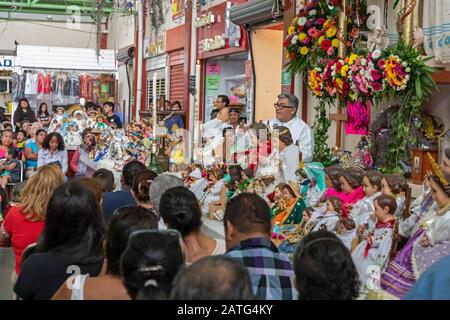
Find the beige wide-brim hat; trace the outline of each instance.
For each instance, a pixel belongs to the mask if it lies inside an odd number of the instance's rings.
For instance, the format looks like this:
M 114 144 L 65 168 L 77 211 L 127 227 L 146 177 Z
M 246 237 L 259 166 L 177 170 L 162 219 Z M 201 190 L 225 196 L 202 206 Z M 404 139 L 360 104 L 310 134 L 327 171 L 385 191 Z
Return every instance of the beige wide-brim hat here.
M 299 184 L 293 181 L 289 181 L 288 184 L 293 191 L 296 197 L 301 197 L 300 188 L 299 189 Z

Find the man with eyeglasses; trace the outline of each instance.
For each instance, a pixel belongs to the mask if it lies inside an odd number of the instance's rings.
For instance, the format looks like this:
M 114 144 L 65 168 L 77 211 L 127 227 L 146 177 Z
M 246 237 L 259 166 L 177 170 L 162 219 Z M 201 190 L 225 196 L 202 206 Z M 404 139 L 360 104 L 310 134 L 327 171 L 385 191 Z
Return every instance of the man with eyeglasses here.
M 304 162 L 312 162 L 314 153 L 314 139 L 312 130 L 306 123 L 297 116 L 297 112 L 299 104 L 299 100 L 295 95 L 287 94 L 278 94 L 278 100 L 274 105 L 276 112 L 276 118 L 268 120 L 268 123 L 271 130 L 275 129 L 279 126 L 283 126 L 288 128 L 292 136 L 293 142 L 294 144 L 298 145 Z

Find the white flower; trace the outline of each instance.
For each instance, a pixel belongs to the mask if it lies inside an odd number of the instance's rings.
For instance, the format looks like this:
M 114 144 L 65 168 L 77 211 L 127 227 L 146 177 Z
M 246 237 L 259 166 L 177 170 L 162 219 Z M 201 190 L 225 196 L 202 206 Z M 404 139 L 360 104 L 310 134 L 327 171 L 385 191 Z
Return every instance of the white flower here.
M 381 55 L 381 50 L 377 49 L 372 53 L 372 57 L 375 59 L 378 59 Z
M 317 10 L 314 9 L 310 11 L 309 14 L 313 16 L 317 14 Z
M 298 20 L 298 25 L 300 26 L 304 26 L 306 24 L 307 20 L 307 18 L 305 17 L 300 17 Z
M 403 62 L 402 65 L 404 67 L 408 66 L 407 65 L 407 62 Z
M 410 77 L 411 76 L 407 75 L 405 77 L 406 81 L 409 81 Z
M 367 62 L 365 58 L 362 58 L 360 61 L 360 62 L 362 66 L 366 66 Z
M 408 74 L 411 70 L 408 66 L 405 71 L 406 71 Z
M 298 40 L 298 36 L 297 35 L 293 36 L 293 37 L 291 41 L 291 44 L 294 45 L 296 44 Z

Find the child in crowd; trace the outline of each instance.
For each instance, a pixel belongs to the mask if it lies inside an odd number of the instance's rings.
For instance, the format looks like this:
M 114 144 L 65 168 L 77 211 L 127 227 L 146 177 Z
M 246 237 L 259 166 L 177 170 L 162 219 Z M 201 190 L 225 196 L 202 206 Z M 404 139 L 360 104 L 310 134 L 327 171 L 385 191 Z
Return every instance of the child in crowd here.
M 388 174 L 390 175 L 385 175 L 381 182 L 382 188 L 382 193 L 385 195 L 389 195 L 395 198 L 397 203 L 397 209 L 395 213 L 395 218 L 401 218 L 402 215 L 405 208 L 406 203 L 406 199 L 405 195 L 408 189 L 408 184 L 406 179 L 403 175 L 399 174 Z
M 88 165 L 87 161 L 90 157 L 90 154 L 93 149 L 95 145 L 95 138 L 92 133 L 92 128 L 87 128 L 83 130 L 81 135 L 82 143 L 75 151 L 72 158 L 70 162 L 70 167 L 75 174 L 75 176 L 90 176 L 92 173 L 92 169 Z
M 20 181 L 20 172 L 21 168 L 20 161 L 15 158 L 15 153 L 12 147 L 8 151 L 6 157 L 6 161 L 3 161 L 0 165 L 0 184 L 3 189 L 5 189 L 8 183 L 16 183 Z
M 367 234 L 365 225 L 361 225 L 358 231 L 358 236 L 365 239 L 358 244 L 352 254 L 352 257 L 358 272 L 361 282 L 361 289 L 364 294 L 373 282 L 379 280 L 374 278 L 370 278 L 371 274 L 378 275 L 385 269 L 395 249 L 397 241 L 397 225 L 394 213 L 396 212 L 397 206 L 396 200 L 392 196 L 386 195 L 381 195 L 374 200 L 375 214 L 377 221 L 375 229 Z
M 25 131 L 21 129 L 17 131 L 16 135 L 16 139 L 13 140 L 13 142 L 17 147 L 18 148 L 22 151 L 24 150 L 25 143 L 26 141 L 26 137 L 27 135 Z
M 1 142 L 0 147 L 0 159 L 6 159 L 8 153 L 12 143 L 13 134 L 12 131 L 8 130 L 4 130 L 1 134 L 0 138 Z
M 339 197 L 342 202 L 343 206 L 343 212 L 345 217 L 349 217 L 349 208 L 354 204 L 365 197 L 362 184 L 363 180 L 363 174 L 359 169 L 350 169 L 343 170 L 339 178 L 341 184 L 342 192 Z
M 331 232 L 335 232 L 337 224 L 343 214 L 342 205 L 342 201 L 337 197 L 334 196 L 327 199 L 326 204 L 326 211 L 323 213 L 315 213 L 311 218 L 313 224 L 314 222 L 314 227 L 311 231 L 316 231 L 324 229 Z
M 381 195 L 381 181 L 383 176 L 380 172 L 376 171 L 367 171 L 363 178 L 363 188 L 365 197 L 356 203 L 351 209 L 349 217 L 353 219 L 357 227 L 358 226 L 367 223 L 370 215 L 373 214 L 374 210 L 373 200 Z

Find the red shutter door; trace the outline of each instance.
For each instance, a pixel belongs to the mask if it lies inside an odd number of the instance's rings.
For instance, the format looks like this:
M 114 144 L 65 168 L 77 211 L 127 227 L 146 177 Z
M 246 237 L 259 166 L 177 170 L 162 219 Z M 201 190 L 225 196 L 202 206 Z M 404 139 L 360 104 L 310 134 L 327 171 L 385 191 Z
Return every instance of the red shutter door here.
M 184 109 L 184 103 L 183 99 L 184 93 L 184 50 L 178 50 L 169 53 L 169 100 L 172 102 L 176 101 L 180 101 Z
M 184 67 L 183 64 L 177 64 L 179 65 L 174 65 L 170 66 L 170 95 L 169 100 L 172 102 L 176 101 L 180 101 L 184 108 L 183 95 L 183 90 L 184 82 L 183 71 Z

